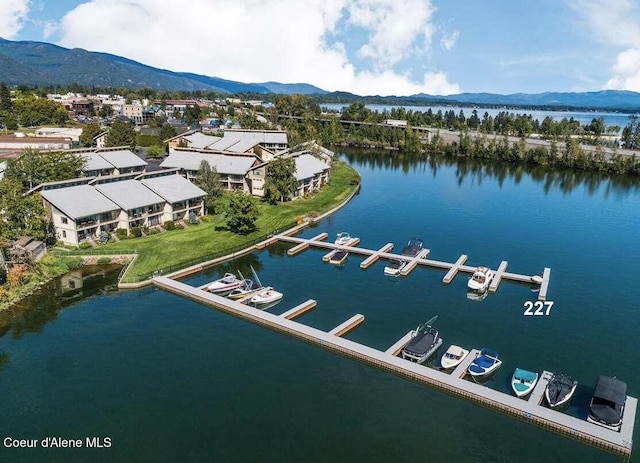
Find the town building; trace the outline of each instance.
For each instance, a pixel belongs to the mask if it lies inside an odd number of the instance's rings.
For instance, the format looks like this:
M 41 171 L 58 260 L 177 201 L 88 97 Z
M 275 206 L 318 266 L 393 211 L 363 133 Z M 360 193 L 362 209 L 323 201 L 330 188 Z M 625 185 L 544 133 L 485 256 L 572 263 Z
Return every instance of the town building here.
M 33 137 L 27 136 L 21 133 L 11 135 L 4 135 L 0 136 L 0 150 L 12 150 L 34 149 L 44 151 L 58 151 L 71 149 L 74 141 L 69 137 Z

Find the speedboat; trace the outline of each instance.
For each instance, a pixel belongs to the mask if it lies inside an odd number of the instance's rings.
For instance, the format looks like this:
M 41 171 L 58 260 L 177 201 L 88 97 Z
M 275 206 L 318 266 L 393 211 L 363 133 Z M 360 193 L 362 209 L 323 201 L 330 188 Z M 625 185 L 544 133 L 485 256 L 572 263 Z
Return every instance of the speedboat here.
M 329 263 L 336 265 L 340 265 L 344 264 L 347 258 L 348 254 L 348 252 L 344 250 L 340 249 L 339 249 L 332 252 L 329 261 Z
M 437 318 L 437 316 L 427 322 L 419 326 L 411 332 L 411 339 L 402 351 L 402 358 L 419 363 L 423 363 L 432 355 L 433 355 L 443 342 L 437 329 L 431 325 Z
M 416 256 L 422 251 L 423 247 L 423 243 L 421 239 L 417 238 L 411 238 L 408 242 L 404 249 L 402 251 L 402 255 L 412 257 Z
M 538 372 L 533 372 L 518 368 L 516 368 L 512 376 L 511 383 L 512 389 L 517 397 L 524 397 L 532 392 L 538 380 L 539 376 Z
M 421 252 L 423 248 L 423 244 L 421 240 L 417 238 L 413 238 L 408 241 L 407 246 L 403 247 L 402 254 L 404 256 L 411 257 L 415 257 Z M 384 270 L 384 274 L 388 276 L 399 276 L 402 269 L 407 263 L 407 261 L 400 259 L 393 259 L 385 266 Z
M 471 376 L 477 377 L 486 376 L 498 369 L 501 365 L 502 361 L 498 359 L 498 353 L 490 349 L 483 348 L 478 355 L 473 361 L 468 368 L 468 371 Z
M 333 242 L 338 245 L 346 245 L 350 240 L 351 242 L 352 238 L 348 232 L 341 232 L 339 233 L 338 233 L 336 238 L 337 239 Z
M 548 404 L 551 408 L 559 407 L 568 402 L 573 395 L 577 387 L 578 382 L 569 376 L 563 373 L 556 373 L 550 379 L 545 390 L 545 397 Z
M 493 271 L 487 267 L 483 266 L 479 266 L 475 271 L 468 281 L 468 288 L 474 291 L 483 292 L 487 290 L 494 276 Z
M 250 303 L 255 306 L 263 306 L 269 304 L 275 303 L 283 298 L 283 294 L 277 291 L 272 287 L 267 287 L 259 291 L 250 299 Z
M 207 288 L 208 291 L 214 293 L 221 295 L 227 294 L 233 290 L 240 287 L 244 284 L 244 279 L 238 279 L 234 274 L 230 273 L 225 273 L 225 275 L 221 278 L 212 282 Z
M 262 287 L 260 284 L 251 279 L 243 279 L 243 285 L 231 291 L 227 296 L 227 298 L 232 299 L 240 299 L 246 297 L 259 291 Z
M 600 376 L 596 385 L 595 391 L 591 401 L 587 421 L 617 432 L 620 431 L 626 398 L 627 385 L 622 381 L 614 377 Z
M 470 352 L 456 345 L 451 345 L 443 355 L 440 362 L 443 369 L 449 369 L 454 368 L 460 364 L 466 357 Z
M 384 275 L 389 276 L 399 276 L 401 270 L 406 265 L 406 261 L 395 259 L 388 262 L 384 269 Z

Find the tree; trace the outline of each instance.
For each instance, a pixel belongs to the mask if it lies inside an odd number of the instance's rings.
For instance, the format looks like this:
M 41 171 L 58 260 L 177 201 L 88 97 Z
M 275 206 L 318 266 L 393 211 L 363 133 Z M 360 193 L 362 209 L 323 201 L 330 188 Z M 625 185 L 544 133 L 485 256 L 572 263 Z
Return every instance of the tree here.
M 84 146 L 95 146 L 96 144 L 94 138 L 103 131 L 100 126 L 97 122 L 91 122 L 93 123 L 86 124 L 83 128 L 82 132 L 79 138 L 80 143 Z
M 160 158 L 164 156 L 166 154 L 164 145 L 159 144 L 149 146 L 146 150 L 146 156 L 149 158 Z
M 298 182 L 294 175 L 296 171 L 295 159 L 280 157 L 268 163 L 265 186 L 265 199 L 273 203 L 290 198 L 295 192 L 298 186 Z
M 164 142 L 169 139 L 175 137 L 177 134 L 175 128 L 170 125 L 166 123 L 161 126 L 159 134 L 159 139 L 163 142 Z
M 234 191 L 229 197 L 229 202 L 226 214 L 226 223 L 230 231 L 242 235 L 246 235 L 257 229 L 255 223 L 259 216 L 259 212 L 252 198 L 239 191 Z
M 42 183 L 66 180 L 79 177 L 83 168 L 86 163 L 86 159 L 82 156 L 71 153 L 63 152 L 44 153 L 34 149 L 29 148 L 22 151 L 17 158 L 7 161 L 6 169 L 4 175 L 6 179 L 11 179 L 15 180 L 21 184 L 24 192 Z
M 206 160 L 202 160 L 199 169 L 196 184 L 207 193 L 205 200 L 205 206 L 209 213 L 215 213 L 217 204 L 223 193 L 223 190 L 219 175 L 215 167 L 213 169 Z
M 24 195 L 21 183 L 14 179 L 6 178 L 0 181 L 0 237 L 7 239 L 14 239 L 23 235 L 28 235 L 38 239 L 44 239 L 47 235 L 47 226 L 44 209 L 41 198 L 38 194 Z
M 11 111 L 13 108 L 13 104 L 12 104 L 10 91 L 6 83 L 2 82 L 0 85 L 0 110 L 7 111 Z
M 114 112 L 112 106 L 107 104 L 103 104 L 100 108 L 98 112 L 98 116 L 104 118 L 110 117 L 113 113 Z
M 120 120 L 113 121 L 113 123 L 105 138 L 105 147 L 129 146 L 131 150 L 134 150 L 136 146 L 136 133 L 131 123 L 127 123 Z

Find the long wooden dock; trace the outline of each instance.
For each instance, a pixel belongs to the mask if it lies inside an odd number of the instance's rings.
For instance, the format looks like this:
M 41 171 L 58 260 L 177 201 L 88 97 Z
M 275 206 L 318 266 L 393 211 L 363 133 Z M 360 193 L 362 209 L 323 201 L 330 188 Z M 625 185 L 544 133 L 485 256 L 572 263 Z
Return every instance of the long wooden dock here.
M 630 457 L 632 449 L 632 440 L 637 404 L 637 398 L 627 397 L 621 432 L 615 432 L 588 422 L 539 405 L 533 401 L 526 401 L 473 382 L 456 377 L 456 371 L 450 375 L 444 372 L 406 361 L 393 355 L 392 350 L 397 350 L 400 341 L 385 352 L 343 338 L 331 332 L 322 331 L 283 317 L 259 310 L 165 277 L 154 277 L 153 282 L 157 287 L 207 305 L 234 316 L 285 334 L 303 341 L 375 367 L 432 388 L 541 427 L 547 430 L 579 441 L 626 458 Z M 471 352 L 469 358 L 473 358 Z
M 463 254 L 453 263 L 427 259 L 430 251 L 425 249 L 416 257 L 406 256 L 389 252 L 393 247 L 393 243 L 388 243 L 380 249 L 374 250 L 359 247 L 355 244 L 343 245 L 323 241 L 328 236 L 325 232 L 309 239 L 299 238 L 281 234 L 273 237 L 274 242 L 279 241 L 290 243 L 296 245 L 288 250 L 287 254 L 292 256 L 309 248 L 313 247 L 330 250 L 343 249 L 348 252 L 366 257 L 360 264 L 360 268 L 365 269 L 371 266 L 379 259 L 394 260 L 402 260 L 408 263 L 400 274 L 405 276 L 419 265 L 446 270 L 447 272 L 443 279 L 443 283 L 449 284 L 459 272 L 473 274 L 477 267 L 465 265 L 468 256 Z M 542 280 L 538 294 L 538 300 L 546 301 L 551 270 L 544 267 L 542 275 L 526 275 L 506 272 L 508 262 L 503 260 L 495 272 L 495 276 L 489 288 L 489 292 L 495 292 L 503 279 L 532 285 L 534 276 L 539 276 Z

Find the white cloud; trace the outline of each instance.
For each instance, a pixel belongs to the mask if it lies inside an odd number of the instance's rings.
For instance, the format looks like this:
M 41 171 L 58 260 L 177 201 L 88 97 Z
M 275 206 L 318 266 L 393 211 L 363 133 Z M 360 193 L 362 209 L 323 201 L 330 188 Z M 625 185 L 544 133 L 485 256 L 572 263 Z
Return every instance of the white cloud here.
M 444 49 L 449 50 L 451 50 L 455 45 L 461 33 L 457 30 L 455 30 L 449 34 L 444 34 L 441 39 L 441 45 Z
M 29 10 L 29 0 L 0 0 L 0 37 L 7 39 L 13 39 L 23 27 L 23 23 L 27 17 Z
M 355 0 L 348 5 L 348 24 L 365 28 L 370 31 L 369 40 L 358 52 L 361 57 L 374 59 L 380 66 L 385 67 L 393 66 L 404 58 L 416 40 L 420 40 L 427 48 L 430 44 L 434 30 L 430 23 L 435 10 L 432 6 L 430 0 Z
M 640 42 L 640 12 L 637 2 L 629 0 L 617 0 L 613 2 L 606 0 L 575 0 L 569 4 L 583 20 L 584 24 L 588 29 L 601 42 L 617 49 L 624 48 L 624 50 L 618 52 L 616 62 L 611 69 L 613 76 L 605 83 L 605 88 L 636 91 L 640 91 L 640 51 L 637 47 Z
M 410 47 L 426 46 L 434 32 L 430 21 L 434 10 L 428 0 L 273 0 L 182 0 L 178 15 L 175 0 L 92 0 L 77 6 L 58 22 L 61 45 L 118 54 L 156 67 L 192 72 L 246 82 L 278 81 L 283 82 L 308 82 L 328 90 L 345 90 L 360 94 L 401 95 L 420 92 L 439 94 L 459 92 L 458 84 L 450 83 L 443 72 L 429 72 L 418 82 L 408 75 L 394 71 L 393 65 L 410 55 Z M 369 32 L 368 41 L 359 53 L 374 61 L 373 71 L 359 69 L 349 60 L 344 42 L 328 43 L 327 38 L 337 37 L 338 29 L 356 26 Z

